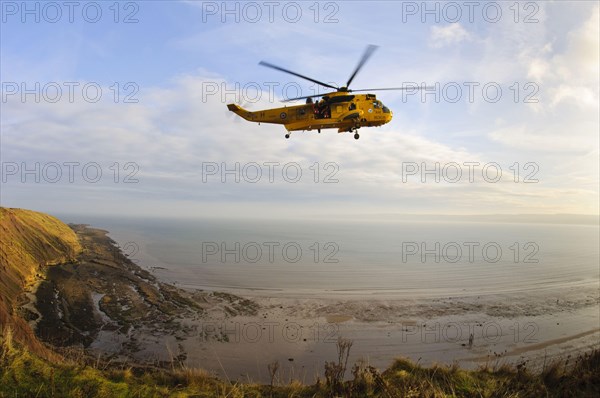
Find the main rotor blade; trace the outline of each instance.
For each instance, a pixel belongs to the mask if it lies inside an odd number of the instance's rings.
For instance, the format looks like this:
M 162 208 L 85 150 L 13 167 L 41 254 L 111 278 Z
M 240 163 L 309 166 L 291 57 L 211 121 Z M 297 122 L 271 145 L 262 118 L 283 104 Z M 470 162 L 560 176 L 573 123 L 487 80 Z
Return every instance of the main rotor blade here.
M 362 57 L 354 71 L 350 77 L 346 84 L 346 87 L 349 87 L 352 81 L 356 75 L 359 71 L 364 65 L 378 47 L 379 46 L 372 45 L 368 45 Z
M 432 90 L 436 88 L 432 86 L 405 86 L 407 87 L 383 88 L 363 89 L 351 90 L 347 91 L 350 93 L 359 92 L 382 91 L 403 90 L 412 90 L 410 89 L 421 90 L 423 89 Z M 318 94 L 287 99 L 286 99 L 281 102 L 289 102 L 297 100 L 310 98 L 321 97 L 328 95 L 328 93 L 324 93 L 322 94 Z
M 307 80 L 325 87 L 331 88 L 336 90 L 339 88 L 329 84 L 316 80 L 300 74 L 294 72 L 284 68 L 268 63 L 264 61 L 262 61 L 258 64 L 264 66 L 287 73 L 303 79 Z
M 431 90 L 436 88 L 432 86 L 407 86 L 405 87 L 386 88 L 382 88 L 364 89 L 350 90 L 350 92 L 356 92 L 377 91 L 381 91 L 400 90 L 411 90 L 413 89 L 418 90 L 422 90 L 424 89 Z

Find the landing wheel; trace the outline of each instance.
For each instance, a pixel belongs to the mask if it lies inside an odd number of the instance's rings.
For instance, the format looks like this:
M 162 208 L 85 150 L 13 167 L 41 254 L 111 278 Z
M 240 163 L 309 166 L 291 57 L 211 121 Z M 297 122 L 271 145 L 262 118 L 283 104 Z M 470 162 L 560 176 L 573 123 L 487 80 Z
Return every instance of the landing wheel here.
M 290 134 L 285 134 L 285 138 L 288 139 L 290 138 Z
M 355 133 L 354 135 L 354 139 L 358 140 L 360 137 L 358 133 Z

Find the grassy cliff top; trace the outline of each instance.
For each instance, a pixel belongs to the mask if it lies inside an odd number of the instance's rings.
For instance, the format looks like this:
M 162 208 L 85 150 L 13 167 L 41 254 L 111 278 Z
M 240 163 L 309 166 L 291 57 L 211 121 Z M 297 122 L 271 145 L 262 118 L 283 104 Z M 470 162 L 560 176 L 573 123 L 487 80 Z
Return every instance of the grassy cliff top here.
M 6 208 L 0 207 L 0 326 L 12 325 L 16 339 L 24 342 L 31 347 L 37 344 L 27 324 L 14 313 L 22 295 L 44 272 L 44 267 L 74 261 L 77 255 L 81 252 L 82 248 L 74 231 L 67 225 L 56 218 L 46 214 L 29 210 Z
M 233 382 L 217 379 L 201 369 L 192 369 L 174 365 L 172 369 L 144 369 L 131 367 L 109 368 L 98 362 L 85 363 L 76 353 L 70 358 L 59 361 L 50 361 L 42 359 L 14 343 L 10 332 L 0 337 L 0 397 L 72 397 L 101 398 L 158 397 L 181 398 L 185 397 L 260 398 L 315 398 L 346 397 L 350 398 L 449 397 L 508 397 L 513 398 L 536 397 L 598 397 L 600 393 L 600 351 L 596 350 L 578 357 L 550 363 L 539 373 L 531 373 L 523 363 L 515 368 L 505 365 L 492 368 L 487 367 L 474 371 L 462 370 L 456 366 L 436 366 L 425 368 L 404 359 L 399 359 L 388 369 L 382 373 L 369 366 L 353 366 L 351 380 L 340 381 L 331 376 L 312 385 L 303 384 L 293 378 L 288 381 L 279 380 L 272 385 Z

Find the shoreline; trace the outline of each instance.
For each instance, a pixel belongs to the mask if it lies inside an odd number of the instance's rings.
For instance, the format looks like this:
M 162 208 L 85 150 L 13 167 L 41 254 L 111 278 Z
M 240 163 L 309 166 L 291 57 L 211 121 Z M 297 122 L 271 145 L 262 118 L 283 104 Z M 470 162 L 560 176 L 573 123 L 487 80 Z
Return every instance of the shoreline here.
M 277 360 L 290 375 L 302 374 L 306 382 L 311 383 L 316 375 L 322 376 L 324 362 L 336 358 L 335 343 L 338 337 L 353 339 L 354 343 L 350 358 L 355 362 L 362 358 L 380 369 L 386 369 L 396 357 L 406 357 L 424 364 L 457 362 L 465 368 L 473 368 L 488 360 L 517 362 L 524 352 L 533 361 L 545 360 L 549 349 L 551 357 L 580 352 L 598 346 L 591 343 L 592 337 L 598 342 L 600 330 L 590 313 L 598 311 L 597 290 L 571 292 L 567 299 L 550 299 L 543 294 L 452 297 L 426 299 L 340 298 L 307 298 L 236 294 L 228 292 L 189 290 L 162 281 L 156 275 L 130 261 L 106 231 L 82 225 L 72 225 L 86 249 L 79 263 L 52 267 L 41 287 L 35 294 L 41 304 L 43 337 L 64 338 L 63 345 L 84 344 L 88 352 L 114 363 L 125 362 L 147 365 L 166 365 L 176 360 L 189 367 L 202 368 L 227 379 L 246 379 L 267 382 L 267 364 Z M 66 318 L 77 314 L 88 317 L 88 321 L 75 325 Z M 476 334 L 472 348 L 467 347 L 470 333 Z M 535 329 L 535 341 L 524 340 Z M 448 334 L 449 327 L 453 327 L 454 335 Z M 553 325 L 560 314 L 562 320 Z
M 170 278 L 164 279 L 158 274 L 169 270 L 164 267 L 147 267 L 146 269 L 154 275 L 168 283 L 189 291 L 221 291 L 250 297 L 263 298 L 276 297 L 284 299 L 301 299 L 307 296 L 325 300 L 334 300 L 338 299 L 349 300 L 360 300 L 365 299 L 398 301 L 403 300 L 414 300 L 427 301 L 443 299 L 464 299 L 484 297 L 488 298 L 495 297 L 500 298 L 504 296 L 518 294 L 529 297 L 538 295 L 547 297 L 549 292 L 554 292 L 556 297 L 560 297 L 564 292 L 557 293 L 557 289 L 567 289 L 576 290 L 585 289 L 589 292 L 600 291 L 597 282 L 591 281 L 575 281 L 557 286 L 538 287 L 530 290 L 525 295 L 523 289 L 518 288 L 488 293 L 483 290 L 475 292 L 464 292 L 448 291 L 424 294 L 422 288 L 411 291 L 404 289 L 389 289 L 385 288 L 379 289 L 333 289 L 329 290 L 309 289 L 296 289 L 292 291 L 288 289 L 265 287 L 248 287 L 225 285 L 206 285 L 184 284 Z

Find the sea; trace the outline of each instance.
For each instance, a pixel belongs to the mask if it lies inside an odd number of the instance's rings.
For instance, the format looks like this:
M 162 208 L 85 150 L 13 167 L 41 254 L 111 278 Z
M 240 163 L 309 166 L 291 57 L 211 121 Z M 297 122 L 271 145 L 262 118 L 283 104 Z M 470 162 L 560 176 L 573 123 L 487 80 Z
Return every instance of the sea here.
M 600 279 L 599 226 L 592 224 L 481 222 L 398 220 L 283 220 L 181 219 L 80 216 L 59 215 L 64 222 L 83 223 L 106 230 L 131 260 L 154 273 L 160 279 L 183 288 L 225 291 L 247 295 L 302 297 L 409 297 L 418 298 L 544 291 L 554 292 L 564 288 L 597 286 Z

